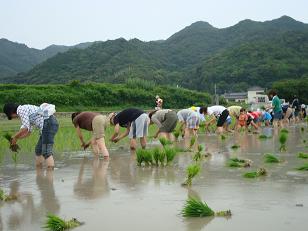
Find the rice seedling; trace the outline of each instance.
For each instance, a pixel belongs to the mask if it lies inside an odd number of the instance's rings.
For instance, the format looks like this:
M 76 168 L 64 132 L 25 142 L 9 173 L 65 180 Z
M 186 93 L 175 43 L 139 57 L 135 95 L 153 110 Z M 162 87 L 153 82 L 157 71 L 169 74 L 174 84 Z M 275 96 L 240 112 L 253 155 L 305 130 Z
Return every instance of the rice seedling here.
M 191 149 L 194 145 L 196 141 L 196 137 L 194 136 L 192 136 L 190 140 L 190 144 L 189 148 Z
M 279 163 L 280 161 L 276 156 L 270 153 L 268 153 L 264 155 L 265 162 L 268 163 Z
M 17 200 L 17 196 L 15 195 L 9 195 L 5 194 L 5 193 L 0 187 L 0 201 L 8 201 Z
M 181 132 L 180 131 L 179 129 L 178 129 L 173 132 L 173 133 L 175 137 L 175 138 L 177 141 L 179 137 Z
M 141 166 L 143 161 L 144 161 L 143 155 L 144 149 L 137 149 L 136 152 L 136 157 L 137 165 L 140 166 Z
M 156 165 L 157 167 L 159 164 L 159 160 L 160 152 L 161 152 L 159 148 L 157 147 L 152 150 L 152 155 L 154 162 Z
M 246 161 L 247 160 L 237 158 L 237 157 L 233 158 L 228 159 L 235 162 L 245 163 Z
M 171 162 L 172 162 L 177 153 L 176 149 L 174 148 L 170 148 L 166 147 L 165 149 L 164 147 L 164 151 L 166 156 L 167 165 Z
M 145 165 L 149 166 L 147 165 L 152 165 L 153 163 L 152 154 L 151 150 L 147 150 L 145 148 L 142 154 L 143 154 L 143 160 L 145 164 Z
M 7 133 L 5 133 L 3 137 L 10 143 L 10 147 L 9 147 L 12 152 L 18 152 L 18 151 L 20 148 L 18 144 L 11 144 L 12 136 L 11 134 Z
M 272 137 L 269 137 L 263 134 L 261 134 L 260 136 L 259 134 L 259 139 L 267 139 Z
M 241 146 L 240 145 L 234 144 L 234 145 L 230 147 L 233 149 L 237 149 Z
M 280 145 L 280 149 L 281 153 L 282 151 L 286 151 L 286 143 L 288 136 L 289 135 L 285 132 L 280 132 L 279 139 Z
M 197 150 L 198 151 L 194 154 L 193 159 L 193 160 L 197 162 L 197 161 L 201 160 L 202 156 L 202 152 L 204 148 L 202 145 L 198 145 Z
M 308 153 L 305 153 L 301 152 L 299 153 L 298 154 L 298 158 L 307 159 L 308 157 Z
M 229 167 L 242 167 L 242 163 L 237 162 L 230 160 L 229 159 L 226 165 Z
M 172 144 L 172 142 L 166 138 L 164 137 L 160 137 L 159 140 L 163 147 L 167 146 L 168 145 Z
M 182 216 L 185 217 L 198 217 L 217 216 L 230 216 L 232 215 L 230 210 L 214 212 L 206 203 L 196 198 L 190 197 L 186 200 L 186 202 L 181 212 Z
M 45 225 L 42 227 L 46 230 L 51 231 L 61 231 L 69 229 L 72 229 L 79 226 L 83 224 L 84 223 L 79 221 L 75 218 L 71 218 L 73 219 L 66 221 L 57 216 L 52 214 L 48 214 L 47 217 L 47 219 Z
M 186 181 L 182 184 L 184 185 L 191 186 L 192 182 L 192 180 L 195 176 L 199 174 L 201 169 L 200 165 L 196 163 L 197 164 L 192 164 L 188 166 L 186 170 L 187 174 L 187 176 Z
M 305 164 L 295 169 L 302 171 L 308 171 L 308 163 L 305 163 Z
M 304 127 L 301 127 L 301 132 L 304 132 L 305 131 Z
M 221 140 L 225 140 L 226 138 L 226 136 L 222 134 L 221 137 L 220 135 Z
M 251 161 L 247 159 L 247 160 L 242 159 L 238 159 L 237 157 L 235 158 L 231 158 L 228 160 L 226 165 L 229 167 L 250 167 L 251 165 Z
M 160 151 L 159 154 L 158 160 L 159 160 L 161 166 L 164 166 L 165 162 L 166 155 L 164 151 Z
M 190 198 L 187 199 L 186 203 L 183 208 L 181 213 L 183 217 L 199 217 L 214 216 L 215 214 L 215 212 L 204 202 L 198 199 L 190 197 Z
M 305 138 L 303 141 L 304 145 L 306 142 Z
M 246 178 L 255 178 L 261 176 L 263 176 L 267 174 L 267 171 L 263 168 L 261 168 L 256 171 L 244 173 L 246 174 L 242 175 Z
M 16 152 L 11 155 L 13 156 L 11 156 L 14 163 L 16 165 L 18 161 L 18 154 Z
M 289 133 L 289 132 L 286 128 L 282 128 L 280 131 L 280 133 Z

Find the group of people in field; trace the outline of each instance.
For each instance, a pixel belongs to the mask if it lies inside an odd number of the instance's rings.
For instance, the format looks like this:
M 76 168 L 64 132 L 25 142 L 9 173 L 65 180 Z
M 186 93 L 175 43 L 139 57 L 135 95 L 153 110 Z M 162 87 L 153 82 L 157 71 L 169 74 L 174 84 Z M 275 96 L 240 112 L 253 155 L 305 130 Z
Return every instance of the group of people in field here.
M 158 127 L 154 135 L 154 139 L 160 136 L 173 140 L 173 132 L 179 123 L 178 130 L 184 139 L 196 135 L 201 123 L 203 123 L 207 132 L 212 124 L 216 124 L 216 132 L 220 133 L 252 127 L 258 131 L 263 122 L 265 126 L 281 126 L 285 123 L 289 123 L 291 117 L 294 117 L 295 121 L 299 121 L 299 116 L 306 117 L 306 110 L 299 107 L 299 102 L 297 98 L 292 102 L 292 105 L 285 109 L 275 91 L 270 91 L 269 95 L 272 100 L 272 104 L 264 110 L 249 111 L 239 106 L 231 106 L 227 108 L 220 105 L 195 107 L 195 106 L 177 111 L 162 108 L 163 100 L 158 96 L 156 96 L 156 108 L 148 113 L 136 108 L 128 108 L 117 113 L 115 112 L 106 115 L 96 112 L 76 112 L 71 115 L 72 121 L 83 148 L 85 149 L 91 146 L 95 155 L 102 155 L 107 159 L 109 156 L 109 152 L 105 142 L 105 131 L 108 126 L 114 126 L 114 131 L 111 137 L 107 137 L 113 142 L 116 143 L 128 136 L 130 140 L 130 147 L 133 151 L 137 146 L 137 139 L 139 139 L 142 148 L 146 148 L 149 124 L 154 124 Z M 4 104 L 3 111 L 9 120 L 15 118 L 19 118 L 22 124 L 20 129 L 12 138 L 10 142 L 13 146 L 20 139 L 25 138 L 30 135 L 34 127 L 40 129 L 40 136 L 35 149 L 36 157 L 36 167 L 41 168 L 45 160 L 48 169 L 53 169 L 54 165 L 53 150 L 54 138 L 58 130 L 59 125 L 54 114 L 55 112 L 54 105 L 48 104 L 43 104 L 39 106 L 29 105 L 20 105 L 12 103 Z M 92 132 L 92 137 L 89 141 L 85 141 L 81 129 L 87 130 Z M 121 127 L 126 128 L 123 133 L 120 129 Z M 232 119 L 235 118 L 235 123 L 231 125 Z

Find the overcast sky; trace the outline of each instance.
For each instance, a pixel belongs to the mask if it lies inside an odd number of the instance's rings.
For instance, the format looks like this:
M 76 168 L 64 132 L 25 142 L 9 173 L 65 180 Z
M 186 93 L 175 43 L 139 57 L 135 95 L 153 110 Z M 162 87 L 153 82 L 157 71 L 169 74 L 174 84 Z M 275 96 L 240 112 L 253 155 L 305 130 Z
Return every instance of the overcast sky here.
M 211 0 L 97 0 L 0 0 L 0 38 L 6 38 L 12 41 L 26 44 L 30 47 L 39 48 L 44 48 L 49 45 L 54 44 L 73 45 L 82 42 L 115 39 L 121 37 L 126 39 L 137 38 L 144 41 L 166 39 L 174 33 L 197 21 L 206 21 L 218 28 L 229 27 L 244 19 L 251 19 L 257 21 L 264 21 L 274 19 L 286 14 L 299 21 L 308 23 L 308 0 Z

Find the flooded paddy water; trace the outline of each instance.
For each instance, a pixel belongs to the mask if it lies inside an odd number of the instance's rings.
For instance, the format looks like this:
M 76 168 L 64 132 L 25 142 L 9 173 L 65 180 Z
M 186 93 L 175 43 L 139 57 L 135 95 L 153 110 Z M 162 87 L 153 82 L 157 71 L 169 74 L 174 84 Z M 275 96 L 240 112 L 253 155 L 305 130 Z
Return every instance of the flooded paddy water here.
M 56 168 L 54 172 L 36 171 L 33 165 L 33 155 L 23 155 L 16 167 L 9 158 L 5 158 L 0 169 L 0 187 L 8 193 L 17 193 L 19 200 L 10 202 L 0 202 L 0 230 L 41 230 L 48 212 L 56 214 L 65 219 L 77 218 L 86 224 L 73 230 L 136 230 L 175 230 L 179 231 L 208 230 L 250 230 L 254 231 L 265 230 L 306 230 L 308 226 L 308 172 L 294 170 L 308 161 L 296 157 L 298 152 L 308 152 L 306 145 L 303 141 L 308 139 L 307 125 L 289 126 L 289 135 L 286 152 L 279 153 L 278 132 L 265 127 L 262 132 L 273 137 L 268 139 L 259 139 L 259 134 L 245 133 L 229 134 L 225 140 L 221 140 L 219 136 L 212 134 L 208 135 L 200 134 L 198 138 L 198 144 L 204 144 L 211 156 L 203 160 L 201 173 L 194 179 L 191 188 L 181 186 L 186 176 L 186 168 L 192 161 L 192 153 L 179 153 L 171 165 L 166 167 L 137 167 L 135 156 L 131 155 L 124 142 L 112 147 L 110 152 L 111 160 L 95 159 L 90 152 L 56 153 Z M 204 201 L 215 211 L 231 209 L 232 213 L 230 218 L 215 217 L 205 218 L 183 218 L 180 214 L 188 196 L 198 197 Z M 229 157 L 237 157 L 253 160 L 251 168 L 230 168 L 225 165 Z M 267 176 L 254 179 L 247 179 L 242 176 L 245 172 L 255 170 L 260 167 L 264 167 L 268 172 Z M 276 164 L 266 164 L 263 157 L 264 153 L 274 153 L 284 162 Z M 157 141 L 152 141 L 148 146 L 155 146 L 159 145 Z M 230 147 L 236 143 L 241 147 L 235 150 Z M 182 146 L 182 140 L 177 145 Z M 304 126 L 305 132 L 300 130 Z

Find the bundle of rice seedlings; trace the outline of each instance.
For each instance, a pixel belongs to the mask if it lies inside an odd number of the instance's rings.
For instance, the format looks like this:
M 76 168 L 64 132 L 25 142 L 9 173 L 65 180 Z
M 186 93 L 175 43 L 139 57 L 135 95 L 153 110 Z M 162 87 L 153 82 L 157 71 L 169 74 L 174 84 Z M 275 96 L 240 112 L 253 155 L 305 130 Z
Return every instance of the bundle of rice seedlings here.
M 190 141 L 190 145 L 189 148 L 191 149 L 194 145 L 196 141 L 196 137 L 194 136 L 192 136 Z
M 186 203 L 183 208 L 181 213 L 183 217 L 199 217 L 214 216 L 215 214 L 215 213 L 206 203 L 201 201 L 201 200 L 191 197 L 189 197 L 186 202 Z
M 151 150 L 147 150 L 145 148 L 142 154 L 143 154 L 143 160 L 145 163 L 145 165 L 152 165 L 153 161 L 152 157 L 152 153 Z
M 251 160 L 238 159 L 237 157 L 235 158 L 231 158 L 228 160 L 226 165 L 229 167 L 250 167 L 251 165 Z
M 13 153 L 12 155 L 12 159 L 15 164 L 17 164 L 18 160 L 18 154 L 17 153 Z
M 192 164 L 188 166 L 186 170 L 187 174 L 187 178 L 185 182 L 182 184 L 185 185 L 191 186 L 192 182 L 192 180 L 195 176 L 199 174 L 201 169 L 200 165 L 196 163 L 197 164 Z
M 260 136 L 259 134 L 259 139 L 265 139 L 269 138 L 269 137 L 263 134 L 261 134 Z
M 200 144 L 199 144 L 197 148 L 198 152 L 200 152 L 200 153 L 204 150 L 204 146 Z
M 221 140 L 225 140 L 226 138 L 226 136 L 222 134 L 221 137 L 220 135 Z
M 227 210 L 225 211 L 219 211 L 214 214 L 217 216 L 228 217 L 232 215 L 231 210 Z
M 233 158 L 228 159 L 235 162 L 244 163 L 246 162 L 246 160 L 237 158 L 237 157 Z
M 299 153 L 298 154 L 298 158 L 307 159 L 308 157 L 308 153 L 305 153 L 301 152 Z
M 202 152 L 204 148 L 202 145 L 198 145 L 197 149 L 198 149 L 196 153 L 195 154 L 194 153 L 193 160 L 197 162 L 198 161 L 202 159 Z
M 10 143 L 12 139 L 12 135 L 8 133 L 5 133 L 3 137 L 8 141 L 9 141 L 10 145 L 10 147 L 9 147 L 12 152 L 18 152 L 18 151 L 20 148 L 18 144 L 14 144 L 14 145 Z
M 173 133 L 176 139 L 177 140 L 178 140 L 178 136 L 179 138 L 181 132 L 180 131 L 179 129 L 178 129 L 173 132 Z
M 305 128 L 304 130 L 304 127 L 301 127 L 301 132 L 304 132 Z
M 160 151 L 159 154 L 159 159 L 158 157 L 161 166 L 164 166 L 165 162 L 165 159 L 166 155 L 164 151 Z
M 154 161 L 157 167 L 159 164 L 159 158 L 161 150 L 157 147 L 153 149 L 152 152 L 152 156 Z
M 281 153 L 282 151 L 286 151 L 286 143 L 288 136 L 289 135 L 285 132 L 281 132 L 279 136 L 280 148 Z
M 163 147 L 166 147 L 164 146 L 172 144 L 172 142 L 166 138 L 164 137 L 160 137 L 159 140 Z
M 234 144 L 234 145 L 230 147 L 233 149 L 237 149 L 241 146 L 240 145 Z
M 300 167 L 296 168 L 297 170 L 304 171 L 308 171 L 308 163 L 306 163 Z
M 268 153 L 264 155 L 265 162 L 268 163 L 279 163 L 280 161 L 276 156 L 270 153 Z
M 136 157 L 137 165 L 140 166 L 141 166 L 141 165 L 144 160 L 143 156 L 145 155 L 143 155 L 144 149 L 137 149 L 136 152 Z
M 229 167 L 242 167 L 242 163 L 233 161 L 232 160 L 228 160 L 226 165 Z
M 280 133 L 289 133 L 289 132 L 286 128 L 282 128 L 280 131 Z
M 47 217 L 47 219 L 45 225 L 42 227 L 46 230 L 51 231 L 61 231 L 69 229 L 72 229 L 79 226 L 83 224 L 83 223 L 78 221 L 76 218 L 72 218 L 71 220 L 66 221 L 57 216 L 52 214 L 48 214 Z
M 170 148 L 166 147 L 165 149 L 164 147 L 164 151 L 166 156 L 167 165 L 168 164 L 173 161 L 174 157 L 176 156 L 177 152 L 175 148 Z
M 261 168 L 256 171 L 252 172 L 248 172 L 243 175 L 245 178 L 255 178 L 261 176 L 263 176 L 267 174 L 267 171 L 263 168 Z

